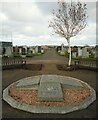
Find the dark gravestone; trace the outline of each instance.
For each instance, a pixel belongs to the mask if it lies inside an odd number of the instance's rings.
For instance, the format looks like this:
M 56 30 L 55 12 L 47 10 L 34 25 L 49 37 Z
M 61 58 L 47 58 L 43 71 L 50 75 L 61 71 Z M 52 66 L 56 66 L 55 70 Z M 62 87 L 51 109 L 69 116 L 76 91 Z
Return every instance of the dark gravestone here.
M 38 53 L 41 53 L 41 46 L 38 46 Z

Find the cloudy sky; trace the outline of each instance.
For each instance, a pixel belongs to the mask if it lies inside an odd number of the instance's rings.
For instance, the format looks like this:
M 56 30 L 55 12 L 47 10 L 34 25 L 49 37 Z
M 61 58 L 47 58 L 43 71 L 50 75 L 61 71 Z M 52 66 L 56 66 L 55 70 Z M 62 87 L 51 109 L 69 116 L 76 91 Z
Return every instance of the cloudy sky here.
M 37 45 L 61 45 L 62 43 L 66 45 L 67 45 L 66 39 L 59 36 L 55 34 L 56 35 L 52 35 L 52 28 L 48 28 L 49 23 L 47 22 L 53 19 L 52 11 L 57 8 L 57 1 L 59 0 L 54 0 L 56 2 L 52 2 L 53 0 L 48 0 L 46 3 L 45 0 L 36 0 L 36 2 L 33 1 L 35 0 L 23 0 L 25 1 L 19 0 L 21 1 L 15 0 L 2 0 L 4 1 L 0 2 L 0 41 L 13 41 L 13 45 L 26 45 L 30 46 Z M 87 1 L 81 0 L 87 3 L 87 12 L 88 16 L 87 23 L 87 27 L 79 34 L 71 39 L 71 45 L 96 45 L 96 1 L 93 0 L 93 2 L 89 0 L 89 2 L 86 0 Z

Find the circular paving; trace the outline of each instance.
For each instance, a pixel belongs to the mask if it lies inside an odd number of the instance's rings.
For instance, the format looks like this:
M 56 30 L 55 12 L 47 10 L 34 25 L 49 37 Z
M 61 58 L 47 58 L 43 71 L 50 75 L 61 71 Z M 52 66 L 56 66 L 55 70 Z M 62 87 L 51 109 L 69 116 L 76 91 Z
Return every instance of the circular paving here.
M 56 113 L 63 114 L 74 111 L 87 108 L 90 104 L 96 100 L 96 93 L 94 89 L 86 83 L 78 79 L 66 76 L 54 75 L 41 75 L 37 76 L 34 76 L 21 79 L 13 83 L 6 88 L 3 92 L 3 99 L 10 105 L 15 108 L 33 113 Z

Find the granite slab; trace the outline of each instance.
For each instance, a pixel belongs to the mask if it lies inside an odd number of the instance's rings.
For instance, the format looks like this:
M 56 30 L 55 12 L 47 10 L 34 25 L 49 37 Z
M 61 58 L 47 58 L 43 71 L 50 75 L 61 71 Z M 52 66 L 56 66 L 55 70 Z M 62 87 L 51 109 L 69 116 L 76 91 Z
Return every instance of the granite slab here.
M 40 86 L 38 90 L 38 97 L 37 95 L 38 101 L 63 101 L 63 95 L 61 85 L 60 83 L 54 83 L 56 82 L 52 83 L 54 82 L 50 83 L 45 83 L 45 81 L 42 85 L 41 83 Z

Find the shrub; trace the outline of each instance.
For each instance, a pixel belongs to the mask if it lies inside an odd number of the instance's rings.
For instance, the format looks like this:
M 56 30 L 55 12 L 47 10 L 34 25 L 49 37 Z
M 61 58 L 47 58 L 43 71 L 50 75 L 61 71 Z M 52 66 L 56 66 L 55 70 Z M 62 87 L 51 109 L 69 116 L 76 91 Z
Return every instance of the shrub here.
M 90 58 L 94 58 L 94 54 L 90 54 L 89 57 Z

